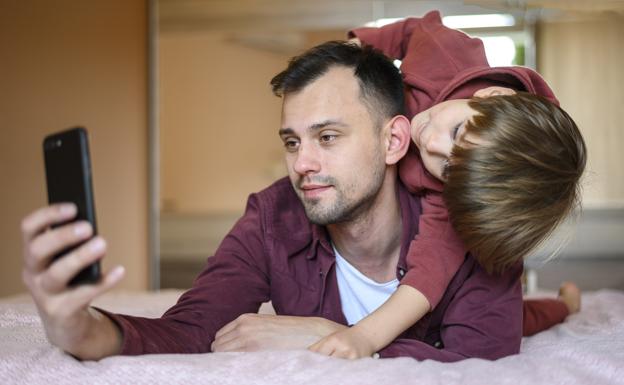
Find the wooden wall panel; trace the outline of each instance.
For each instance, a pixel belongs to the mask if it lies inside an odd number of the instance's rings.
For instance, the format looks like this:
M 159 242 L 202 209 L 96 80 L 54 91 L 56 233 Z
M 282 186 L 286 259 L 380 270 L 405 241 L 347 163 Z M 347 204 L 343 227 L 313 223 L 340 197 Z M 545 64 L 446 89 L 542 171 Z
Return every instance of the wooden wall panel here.
M 552 22 L 540 24 L 537 31 L 538 69 L 554 89 L 563 107 L 576 121 L 584 135 L 589 151 L 588 171 L 585 180 L 584 205 L 589 206 L 624 206 L 624 152 L 621 148 L 624 141 L 624 126 L 622 115 L 624 106 L 624 14 L 605 14 L 591 19 L 566 22 Z

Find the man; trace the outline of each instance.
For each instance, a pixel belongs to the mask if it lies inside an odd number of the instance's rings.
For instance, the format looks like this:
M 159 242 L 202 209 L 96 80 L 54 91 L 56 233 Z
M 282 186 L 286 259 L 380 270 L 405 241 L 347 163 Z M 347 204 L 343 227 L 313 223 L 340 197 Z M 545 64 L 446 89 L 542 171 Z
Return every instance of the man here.
M 416 232 L 421 209 L 418 197 L 411 196 L 397 178 L 397 162 L 405 155 L 410 141 L 410 123 L 403 115 L 403 88 L 399 72 L 387 58 L 370 48 L 332 42 L 316 47 L 290 62 L 289 67 L 271 81 L 275 94 L 283 96 L 282 124 L 278 134 L 284 143 L 289 177 L 250 197 L 245 212 L 189 291 L 158 320 L 113 314 L 88 306 L 94 298 L 113 287 L 123 277 L 123 269 L 115 268 L 96 285 L 69 289 L 65 285 L 81 268 L 104 256 L 106 245 L 99 236 L 48 266 L 51 256 L 70 245 L 90 237 L 91 229 L 83 224 L 72 224 L 45 231 L 51 224 L 65 222 L 76 214 L 72 206 L 56 206 L 39 209 L 22 221 L 25 255 L 24 279 L 35 300 L 50 341 L 80 359 L 96 359 L 115 354 L 302 349 L 347 325 L 345 314 L 361 304 L 371 306 L 371 299 L 379 304 L 388 297 L 404 273 L 406 252 Z M 521 293 L 519 281 L 522 265 L 517 265 L 498 277 L 487 275 L 469 254 L 436 308 L 379 354 L 383 357 L 404 356 L 453 362 L 470 356 L 494 359 L 518 352 L 521 335 Z M 271 299 L 277 316 L 255 315 L 260 304 Z M 344 269 L 335 267 L 337 258 Z

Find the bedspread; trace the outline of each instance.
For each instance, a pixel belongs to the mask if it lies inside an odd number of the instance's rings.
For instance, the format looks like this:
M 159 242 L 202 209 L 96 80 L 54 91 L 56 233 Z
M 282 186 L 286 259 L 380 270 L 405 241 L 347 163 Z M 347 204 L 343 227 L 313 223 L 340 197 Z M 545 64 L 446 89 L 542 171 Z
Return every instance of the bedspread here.
M 306 351 L 280 351 L 249 353 L 232 353 L 168 355 L 151 355 L 128 357 L 116 356 L 97 361 L 80 362 L 51 345 L 47 341 L 34 305 L 27 295 L 0 299 L 0 384 L 27 383 L 150 384 L 154 383 L 255 384 L 480 384 L 624 384 L 624 292 L 607 290 L 583 294 L 583 311 L 569 317 L 566 322 L 534 336 L 523 339 L 520 354 L 493 361 L 470 359 L 454 363 L 441 363 L 428 360 L 421 362 L 408 358 L 401 358 L 377 360 L 369 358 L 352 361 L 326 357 Z M 165 291 L 158 293 L 110 293 L 97 301 L 95 305 L 117 312 L 154 317 L 163 313 L 180 295 L 180 291 Z

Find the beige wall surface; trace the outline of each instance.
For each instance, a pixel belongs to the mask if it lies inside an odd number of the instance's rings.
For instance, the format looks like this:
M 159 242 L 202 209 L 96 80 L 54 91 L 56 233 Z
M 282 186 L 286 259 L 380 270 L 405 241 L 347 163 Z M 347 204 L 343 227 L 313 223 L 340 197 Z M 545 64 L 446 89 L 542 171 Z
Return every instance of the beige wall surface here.
M 2 184 L 0 191 L 0 296 L 24 291 L 21 281 L 22 256 L 19 223 L 24 215 L 47 202 L 41 142 L 46 134 L 72 126 L 83 125 L 89 129 L 94 180 L 95 198 L 99 231 L 109 242 L 109 252 L 104 263 L 105 270 L 115 264 L 123 264 L 127 270 L 127 275 L 120 287 L 134 289 L 147 288 L 147 51 L 146 0 L 36 1 L 0 0 L 0 173 Z
M 577 123 L 584 136 L 588 149 L 588 171 L 585 178 L 584 189 L 584 205 L 589 206 L 624 207 L 624 153 L 621 149 L 624 139 L 624 129 L 622 123 L 622 111 L 624 107 L 624 39 L 624 15 L 612 13 L 576 21 L 543 23 L 539 25 L 537 36 L 537 47 L 538 69 L 553 88 L 563 107 Z
M 282 160 L 283 152 L 278 135 L 281 101 L 270 92 L 269 80 L 284 67 L 288 56 L 241 46 L 230 41 L 222 32 L 204 32 L 192 34 L 161 34 L 159 38 L 159 77 L 161 152 L 161 197 L 164 211 L 185 212 L 242 212 L 249 193 L 262 189 L 278 177 L 286 174 Z

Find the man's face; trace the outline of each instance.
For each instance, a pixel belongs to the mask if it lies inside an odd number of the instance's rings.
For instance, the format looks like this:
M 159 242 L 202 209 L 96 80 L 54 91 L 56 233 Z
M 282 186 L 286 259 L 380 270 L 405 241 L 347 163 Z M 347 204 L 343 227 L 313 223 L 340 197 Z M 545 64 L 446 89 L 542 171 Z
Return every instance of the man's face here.
M 386 168 L 383 135 L 360 98 L 360 88 L 351 68 L 335 67 L 299 92 L 288 94 L 284 97 L 280 135 L 286 149 L 286 162 L 290 179 L 295 190 L 304 205 L 308 218 L 314 223 L 325 225 L 354 220 L 371 207 L 383 183 Z

